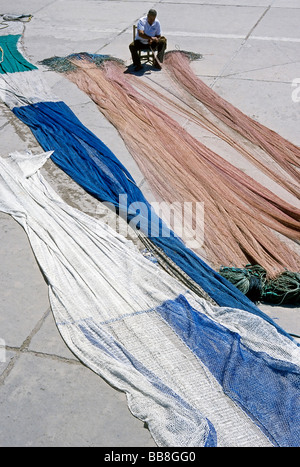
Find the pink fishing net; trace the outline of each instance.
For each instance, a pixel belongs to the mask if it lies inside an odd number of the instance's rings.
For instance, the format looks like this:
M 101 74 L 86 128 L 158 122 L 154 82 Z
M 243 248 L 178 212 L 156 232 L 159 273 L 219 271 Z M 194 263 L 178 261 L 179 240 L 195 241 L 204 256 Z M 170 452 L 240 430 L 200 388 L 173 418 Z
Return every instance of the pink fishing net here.
M 271 277 L 287 268 L 292 271 L 299 271 L 300 258 L 293 246 L 288 244 L 284 238 L 300 241 L 300 211 L 280 198 L 240 170 L 232 165 L 193 137 L 168 115 L 139 93 L 124 74 L 124 68 L 116 62 L 106 60 L 100 68 L 89 60 L 72 60 L 77 69 L 67 74 L 68 78 L 89 95 L 109 121 L 116 127 L 159 201 L 164 201 L 171 204 L 175 202 L 182 206 L 184 202 L 204 202 L 205 222 L 204 245 L 208 260 L 215 269 L 223 265 L 243 267 L 246 263 L 259 264 L 266 269 Z M 289 159 L 283 162 L 293 173 L 292 158 L 292 149 L 289 150 Z
M 165 69 L 169 71 L 169 75 L 180 84 L 181 87 L 198 100 L 215 116 L 229 127 L 255 145 L 259 146 L 262 149 L 285 171 L 285 177 L 282 177 L 276 169 L 268 164 L 264 164 L 262 160 L 255 161 L 261 169 L 281 183 L 288 190 L 299 198 L 300 192 L 299 179 L 300 171 L 300 148 L 295 145 L 272 130 L 246 115 L 233 105 L 224 99 L 202 81 L 194 72 L 190 64 L 190 60 L 187 54 L 179 51 L 171 51 L 166 56 L 164 63 Z M 249 152 L 246 154 L 254 161 L 253 153 Z

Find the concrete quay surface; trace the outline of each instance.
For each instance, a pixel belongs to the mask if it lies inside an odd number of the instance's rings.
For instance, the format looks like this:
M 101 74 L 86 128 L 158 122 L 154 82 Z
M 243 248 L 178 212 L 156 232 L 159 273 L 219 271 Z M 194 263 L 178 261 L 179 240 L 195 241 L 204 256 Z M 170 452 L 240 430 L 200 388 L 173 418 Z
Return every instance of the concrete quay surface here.
M 32 63 L 55 55 L 62 56 L 75 52 L 106 53 L 122 59 L 129 65 L 131 61 L 128 46 L 132 39 L 132 25 L 151 8 L 156 9 L 168 42 L 168 50 L 178 48 L 203 54 L 203 59 L 193 63 L 193 68 L 199 77 L 225 98 L 243 111 L 296 144 L 300 145 L 299 123 L 300 119 L 300 0 L 161 0 L 156 2 L 133 0 L 118 1 L 72 0 L 2 0 L 0 14 L 33 14 L 32 20 L 25 24 L 23 43 L 28 60 Z M 66 346 L 56 327 L 49 304 L 47 286 L 39 269 L 25 234 L 17 222 L 0 212 L 0 447 L 28 446 L 71 447 L 83 446 L 152 447 L 156 445 L 143 423 L 132 416 L 127 407 L 125 395 L 117 391 L 79 362 Z M 105 142 L 129 170 L 147 196 L 152 197 L 144 179 L 116 130 L 105 119 L 86 95 L 61 76 L 45 70 L 45 77 L 56 95 L 66 102 L 84 124 Z M 40 149 L 29 129 L 18 120 L 4 104 L 0 102 L 0 151 L 3 156 L 17 150 Z M 53 186 L 68 203 L 90 214 L 96 210 L 98 204 L 49 160 L 43 170 Z M 300 335 L 300 310 L 292 307 L 275 307 L 260 305 L 261 309 L 278 322 L 288 332 Z M 203 134 L 187 120 L 183 125 L 193 134 L 233 163 L 239 164 L 234 153 L 225 151 L 221 143 L 210 134 Z M 163 70 L 158 72 L 149 68 L 142 78 L 163 90 L 168 84 Z M 256 178 L 268 184 L 258 171 Z M 293 202 L 285 192 L 281 195 Z M 246 164 L 242 169 L 252 171 Z

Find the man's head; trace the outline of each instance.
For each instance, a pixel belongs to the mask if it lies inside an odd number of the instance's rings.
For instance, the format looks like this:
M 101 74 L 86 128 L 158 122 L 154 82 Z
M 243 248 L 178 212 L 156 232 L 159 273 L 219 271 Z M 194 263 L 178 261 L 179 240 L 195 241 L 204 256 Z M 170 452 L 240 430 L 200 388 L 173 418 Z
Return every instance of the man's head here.
M 152 25 L 154 22 L 156 18 L 157 14 L 156 10 L 152 9 L 150 9 L 147 15 L 147 19 L 149 24 Z

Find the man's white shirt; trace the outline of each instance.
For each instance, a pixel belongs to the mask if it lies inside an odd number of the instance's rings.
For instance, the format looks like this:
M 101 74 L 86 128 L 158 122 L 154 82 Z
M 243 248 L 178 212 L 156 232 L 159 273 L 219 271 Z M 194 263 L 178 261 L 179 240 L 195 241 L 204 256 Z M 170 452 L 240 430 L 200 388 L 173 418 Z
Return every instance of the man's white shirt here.
M 157 36 L 161 35 L 161 26 L 159 20 L 155 19 L 155 20 L 151 26 L 148 22 L 147 17 L 147 16 L 140 18 L 137 24 L 137 33 L 135 39 L 139 40 L 144 44 L 148 44 L 148 40 L 144 39 L 139 36 L 139 31 L 142 31 L 141 30 L 147 35 L 151 37 Z

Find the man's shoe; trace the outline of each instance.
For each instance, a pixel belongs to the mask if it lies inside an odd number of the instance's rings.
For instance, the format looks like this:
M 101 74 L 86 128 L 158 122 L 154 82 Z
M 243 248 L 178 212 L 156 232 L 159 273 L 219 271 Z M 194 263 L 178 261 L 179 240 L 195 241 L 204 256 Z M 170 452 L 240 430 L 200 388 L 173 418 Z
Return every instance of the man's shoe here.
M 136 67 L 135 65 L 134 71 L 136 72 L 140 71 L 143 67 L 142 65 L 137 65 Z
M 156 69 L 161 70 L 162 68 L 160 64 L 156 61 L 153 63 L 153 67 Z

